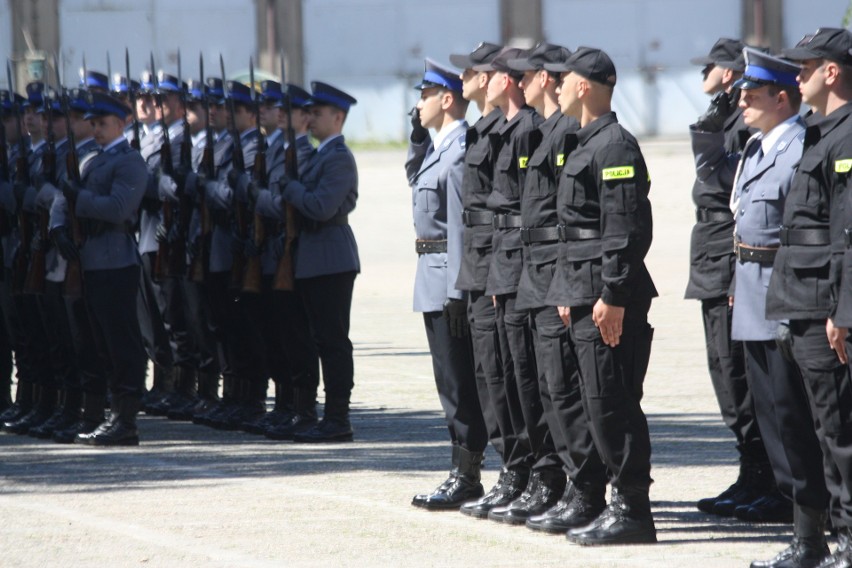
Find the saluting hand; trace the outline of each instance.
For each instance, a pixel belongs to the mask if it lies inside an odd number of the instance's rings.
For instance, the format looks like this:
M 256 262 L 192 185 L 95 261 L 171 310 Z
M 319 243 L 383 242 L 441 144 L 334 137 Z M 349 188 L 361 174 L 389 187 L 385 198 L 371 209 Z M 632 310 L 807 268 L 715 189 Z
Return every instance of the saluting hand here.
M 592 318 L 595 325 L 599 329 L 602 338 L 605 344 L 611 347 L 616 347 L 620 342 L 625 308 L 623 307 L 608 305 L 600 298 L 596 303 L 593 308 Z
M 836 327 L 831 319 L 829 318 L 826 323 L 826 330 L 828 341 L 832 350 L 834 350 L 838 357 L 841 363 L 846 364 L 848 361 L 845 342 L 848 331 L 848 329 L 844 327 Z

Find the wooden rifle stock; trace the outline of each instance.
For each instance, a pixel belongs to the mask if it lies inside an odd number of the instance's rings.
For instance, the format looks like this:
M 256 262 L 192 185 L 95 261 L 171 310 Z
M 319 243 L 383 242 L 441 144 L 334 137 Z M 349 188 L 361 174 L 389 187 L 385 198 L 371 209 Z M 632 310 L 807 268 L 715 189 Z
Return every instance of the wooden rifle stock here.
M 282 200 L 284 211 L 285 223 L 284 246 L 283 253 L 277 264 L 272 289 L 282 291 L 295 291 L 295 269 L 293 257 L 293 252 L 299 228 L 297 209 L 290 203 Z M 295 141 L 292 128 L 290 128 L 290 141 L 285 153 L 285 168 L 289 179 L 297 179 L 298 171 Z
M 173 205 L 170 199 L 165 199 L 162 203 L 162 222 L 166 230 L 166 237 L 158 242 L 158 249 L 153 269 L 153 279 L 158 282 L 164 281 L 169 275 L 168 271 L 171 261 L 171 243 L 168 242 L 168 238 L 174 223 L 174 210 Z M 167 133 L 164 138 L 163 143 L 160 149 L 162 170 L 166 174 L 171 175 L 174 171 L 171 152 L 171 144 Z M 163 125 L 164 129 L 168 127 Z
M 44 294 L 46 289 L 46 251 L 49 241 L 48 229 L 49 223 L 49 212 L 43 208 L 40 208 L 37 215 L 37 225 L 36 229 L 37 233 L 31 231 L 30 239 L 32 248 L 32 242 L 37 242 L 39 245 L 32 250 L 29 266 L 24 283 L 23 292 L 27 294 Z
M 262 289 L 262 259 L 261 255 L 256 255 L 247 259 L 245 273 L 242 288 L 243 292 L 260 293 Z M 268 185 L 266 160 L 265 152 L 259 151 L 255 159 L 253 179 L 261 187 L 265 187 Z M 266 226 L 265 219 L 255 211 L 253 218 L 253 232 L 252 236 L 255 246 L 259 251 L 262 247 L 266 239 Z

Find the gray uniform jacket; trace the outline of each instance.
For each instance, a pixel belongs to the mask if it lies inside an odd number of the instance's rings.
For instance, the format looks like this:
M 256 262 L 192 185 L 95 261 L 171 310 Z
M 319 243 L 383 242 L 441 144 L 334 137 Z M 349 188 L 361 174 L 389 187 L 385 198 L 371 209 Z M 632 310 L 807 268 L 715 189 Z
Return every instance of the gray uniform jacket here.
M 84 271 L 115 269 L 141 263 L 135 239 L 128 229 L 134 224 L 147 185 L 147 170 L 144 160 L 124 139 L 120 144 L 97 156 L 87 165 L 83 182 L 85 189 L 77 196 L 76 213 L 79 218 L 100 221 L 105 228 L 97 234 L 88 235 L 81 249 L 81 263 Z
M 780 227 L 782 223 L 785 200 L 791 186 L 792 178 L 801 158 L 805 131 L 804 121 L 800 119 L 783 133 L 770 150 L 758 161 L 759 139 L 754 137 L 744 149 L 734 190 L 734 200 L 738 203 L 736 213 L 736 241 L 753 247 L 778 247 L 780 243 Z M 772 272 L 772 263 L 744 262 L 739 259 L 736 263 L 736 272 L 732 328 L 732 338 L 736 340 L 765 341 L 775 339 L 778 322 L 766 319 L 766 294 Z
M 285 229 L 285 203 L 280 192 L 279 181 L 284 177 L 286 169 L 285 154 L 288 144 L 283 140 L 283 136 L 278 136 L 267 149 L 267 166 L 269 182 L 269 187 L 260 190 L 255 208 L 257 214 L 271 221 L 271 225 L 276 227 L 274 234 L 268 234 L 267 239 L 276 238 L 281 238 Z M 279 253 L 282 249 L 267 245 L 262 252 L 263 258 L 262 262 L 264 274 L 274 274 L 280 259 Z M 307 136 L 301 136 L 296 139 L 296 147 L 297 165 L 299 169 L 303 169 L 314 149 Z
M 405 168 L 412 191 L 413 213 L 416 238 L 429 241 L 446 240 L 447 252 L 419 253 L 414 288 L 413 309 L 417 312 L 432 312 L 441 311 L 447 298 L 464 299 L 465 293 L 455 288 L 463 252 L 463 234 L 461 186 L 464 172 L 465 142 L 468 125 L 463 120 L 449 132 L 439 147 L 430 152 L 432 141 L 429 137 L 420 144 L 410 143 Z
M 301 279 L 352 271 L 360 272 L 360 262 L 355 237 L 345 217 L 355 209 L 358 193 L 358 179 L 356 162 L 342 135 L 330 141 L 321 149 L 311 155 L 300 175 L 300 180 L 290 180 L 283 189 L 283 198 L 294 205 L 304 218 L 295 252 L 295 277 Z
M 162 157 L 161 153 L 164 137 L 162 128 L 152 132 L 151 136 L 154 140 L 147 140 L 142 146 L 141 153 L 147 164 L 149 173 L 145 196 L 146 205 L 141 212 L 139 231 L 139 251 L 143 254 L 157 251 L 159 247 L 156 237 L 157 229 L 162 220 L 160 203 L 161 199 L 156 173 L 162 166 Z M 180 158 L 180 145 L 183 138 L 183 122 L 179 120 L 172 123 L 168 129 L 173 167 L 178 167 Z
M 236 195 L 228 183 L 228 173 L 233 166 L 234 145 L 231 137 L 221 163 L 217 162 L 217 180 L 212 183 L 208 183 L 205 188 L 208 208 L 216 215 L 220 216 L 224 215 L 227 219 L 226 223 L 214 223 L 210 251 L 210 259 L 209 264 L 211 272 L 223 272 L 230 271 L 233 263 L 233 254 L 232 249 L 233 231 L 232 222 L 234 207 L 234 198 L 245 201 L 245 195 Z M 250 175 L 258 149 L 258 131 L 255 127 L 240 134 L 240 139 L 243 153 L 245 172 Z

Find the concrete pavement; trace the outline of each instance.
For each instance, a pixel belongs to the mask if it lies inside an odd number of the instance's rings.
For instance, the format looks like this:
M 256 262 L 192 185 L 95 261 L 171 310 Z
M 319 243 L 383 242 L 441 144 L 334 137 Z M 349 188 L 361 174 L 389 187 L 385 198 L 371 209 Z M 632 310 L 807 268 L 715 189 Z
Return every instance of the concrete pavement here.
M 363 271 L 356 281 L 352 321 L 356 376 L 353 406 L 354 443 L 317 447 L 274 442 L 242 433 L 229 433 L 158 418 L 140 417 L 141 447 L 115 450 L 50 444 L 27 437 L 0 435 L 0 567 L 113 567 L 449 566 L 469 563 L 484 566 L 747 566 L 749 561 L 774 555 L 788 540 L 789 526 L 751 525 L 698 513 L 693 502 L 722 490 L 736 477 L 734 441 L 719 417 L 706 369 L 699 303 L 682 299 L 687 277 L 689 234 L 693 219 L 691 195 L 693 172 L 687 139 L 643 142 L 652 178 L 655 236 L 647 264 L 660 292 L 649 316 L 656 332 L 643 405 L 649 417 L 654 455 L 652 498 L 660 545 L 582 549 L 563 538 L 472 519 L 454 512 L 432 513 L 410 507 L 411 497 L 442 482 L 450 466 L 446 431 L 435 392 L 421 316 L 411 312 L 411 294 L 415 262 L 410 194 L 403 171 L 404 151 L 356 152 L 360 176 L 359 207 L 350 218 L 360 246 Z M 488 488 L 497 478 L 499 460 L 489 449 L 483 482 Z

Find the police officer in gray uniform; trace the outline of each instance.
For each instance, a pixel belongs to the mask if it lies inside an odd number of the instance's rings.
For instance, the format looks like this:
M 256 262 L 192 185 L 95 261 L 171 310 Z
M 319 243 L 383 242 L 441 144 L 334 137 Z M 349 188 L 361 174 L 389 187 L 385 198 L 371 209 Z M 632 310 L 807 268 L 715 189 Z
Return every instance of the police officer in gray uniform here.
M 354 367 L 349 330 L 351 303 L 355 278 L 361 267 L 356 242 L 347 215 L 355 208 L 358 192 L 357 168 L 354 157 L 345 143 L 342 131 L 349 108 L 357 102 L 354 97 L 326 83 L 315 81 L 312 85 L 310 130 L 320 144 L 306 164 L 298 180 L 281 180 L 282 197 L 301 213 L 302 223 L 295 256 L 295 270 L 296 286 L 305 305 L 311 330 L 319 353 L 325 390 L 324 416 L 319 424 L 293 436 L 296 442 L 324 442 L 351 441 L 353 436 L 349 415 L 350 398 L 354 382 Z
M 466 294 L 455 287 L 461 261 L 463 231 L 461 193 L 467 124 L 464 118 L 468 103 L 462 97 L 462 82 L 458 73 L 427 59 L 423 79 L 417 87 L 422 92 L 416 108 L 415 127 L 411 134 L 406 171 L 413 193 L 414 222 L 416 237 L 415 248 L 418 258 L 414 292 L 414 310 L 423 313 L 438 394 L 445 414 L 452 444 L 452 469 L 449 478 L 430 494 L 415 496 L 411 504 L 428 509 L 456 509 L 468 500 L 479 498 L 484 492 L 480 479 L 480 469 L 487 436 L 476 390 L 471 342 L 468 330 Z M 438 131 L 432 139 L 427 128 Z
M 825 557 L 824 520 L 828 497 L 821 470 L 822 454 L 811 426 L 812 420 L 801 375 L 792 358 L 787 359 L 776 342 L 779 322 L 768 320 L 765 315 L 766 293 L 780 239 L 780 228 L 785 202 L 795 170 L 800 161 L 805 133 L 805 123 L 797 114 L 801 100 L 796 77 L 800 67 L 750 48 L 744 48 L 746 66 L 744 76 L 734 85 L 743 91 L 740 103 L 745 123 L 759 131 L 745 145 L 737 173 L 730 205 L 736 219 L 735 248 L 737 255 L 732 331 L 733 339 L 744 341 L 749 388 L 754 394 L 755 412 L 779 490 L 786 500 L 795 501 L 795 520 L 794 533 L 803 546 L 815 548 L 815 557 Z
M 107 94 L 92 93 L 89 117 L 95 122 L 94 136 L 102 151 L 88 165 L 81 187 L 69 182 L 62 187 L 67 197 L 76 196 L 76 215 L 87 224 L 86 235 L 80 254 L 85 283 L 85 296 L 95 337 L 102 357 L 108 362 L 112 412 L 110 418 L 91 433 L 78 435 L 77 441 L 90 445 L 137 445 L 139 441 L 136 425 L 136 415 L 140 409 L 146 374 L 146 358 L 136 310 L 136 297 L 140 276 L 140 260 L 132 230 L 147 183 L 147 169 L 141 156 L 131 148 L 124 135 L 125 118 L 132 112 L 120 101 Z

